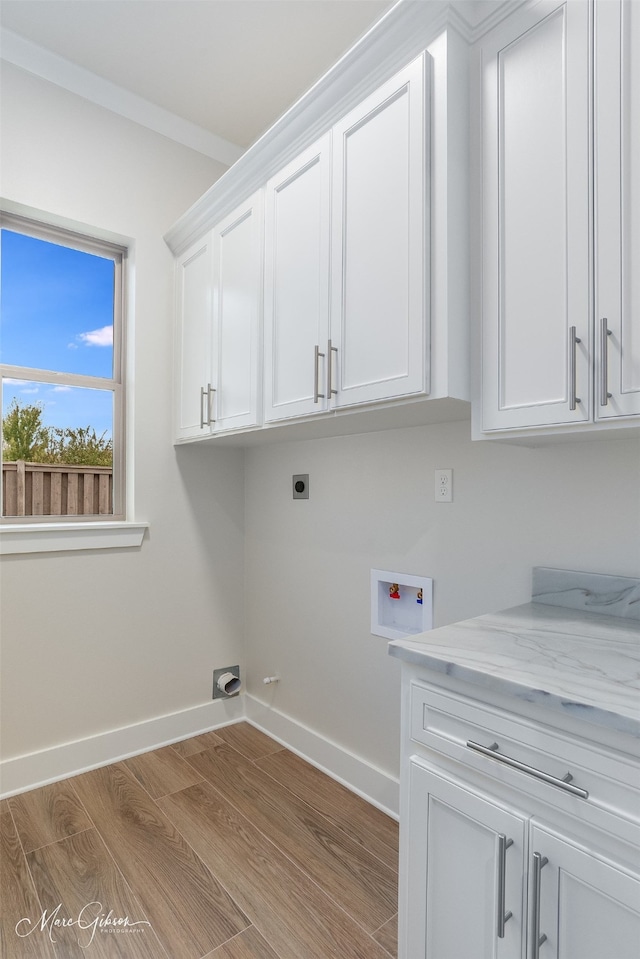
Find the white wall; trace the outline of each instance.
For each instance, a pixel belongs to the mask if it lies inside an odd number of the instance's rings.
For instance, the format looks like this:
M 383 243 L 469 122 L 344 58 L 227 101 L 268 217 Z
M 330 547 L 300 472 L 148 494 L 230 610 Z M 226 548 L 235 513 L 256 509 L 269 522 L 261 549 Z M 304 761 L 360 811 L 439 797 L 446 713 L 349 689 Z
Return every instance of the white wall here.
M 243 460 L 241 451 L 176 450 L 171 446 L 172 257 L 162 238 L 164 231 L 224 172 L 222 165 L 11 66 L 3 70 L 2 105 L 2 195 L 9 200 L 134 239 L 135 305 L 133 328 L 135 412 L 134 437 L 136 519 L 150 521 L 150 530 L 140 550 L 82 552 L 5 557 L 2 564 L 2 747 L 4 760 L 211 702 L 212 669 L 237 663 L 242 658 Z
M 370 635 L 369 569 L 379 568 L 433 577 L 435 626 L 529 601 L 531 566 L 542 565 L 640 576 L 640 444 L 637 440 L 577 442 L 536 449 L 470 441 L 468 423 L 452 424 L 253 448 L 246 453 L 246 566 L 248 686 L 251 694 L 394 777 L 398 772 L 399 718 L 399 663 L 386 655 L 386 639 Z M 454 469 L 454 503 L 437 505 L 434 500 L 434 469 Z M 291 474 L 310 473 L 310 500 L 291 500 Z M 262 687 L 262 677 L 278 672 L 282 679 L 277 686 Z
M 3 80 L 2 195 L 12 200 L 135 239 L 135 496 L 137 517 L 152 524 L 141 551 L 7 557 L 2 563 L 2 756 L 11 758 L 209 703 L 212 667 L 244 661 L 245 617 L 249 690 L 292 719 L 393 776 L 398 775 L 399 664 L 387 656 L 385 639 L 371 636 L 369 626 L 369 569 L 379 567 L 434 577 L 436 626 L 529 599 L 531 566 L 539 564 L 640 576 L 640 444 L 634 440 L 569 443 L 539 449 L 471 442 L 467 423 L 258 447 L 247 450 L 174 447 L 170 443 L 171 326 L 172 322 L 171 257 L 161 235 L 222 171 L 215 163 L 16 69 L 6 68 Z M 454 468 L 454 501 L 450 506 L 433 502 L 434 468 Z M 291 474 L 310 472 L 310 500 L 291 500 Z M 260 679 L 277 671 L 282 681 L 266 690 Z

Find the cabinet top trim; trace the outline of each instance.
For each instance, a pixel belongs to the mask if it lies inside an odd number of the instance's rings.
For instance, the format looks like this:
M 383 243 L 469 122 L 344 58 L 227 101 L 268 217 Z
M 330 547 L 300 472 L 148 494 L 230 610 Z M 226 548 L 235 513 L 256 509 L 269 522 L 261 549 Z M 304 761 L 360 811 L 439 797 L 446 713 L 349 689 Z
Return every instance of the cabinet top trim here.
M 480 2 L 459 4 L 445 0 L 399 0 L 344 56 L 274 123 L 168 231 L 164 238 L 174 254 L 178 255 L 226 215 L 243 199 L 258 189 L 387 79 L 426 50 L 431 42 L 449 28 L 469 42 L 515 7 L 514 3 L 506 0 L 497 6 Z M 475 16 L 468 19 L 471 10 Z

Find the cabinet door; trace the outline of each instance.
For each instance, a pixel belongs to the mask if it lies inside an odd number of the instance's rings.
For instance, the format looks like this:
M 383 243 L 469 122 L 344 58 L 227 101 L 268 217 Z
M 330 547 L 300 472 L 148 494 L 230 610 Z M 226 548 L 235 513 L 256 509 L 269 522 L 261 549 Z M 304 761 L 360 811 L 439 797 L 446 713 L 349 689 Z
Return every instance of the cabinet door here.
M 503 430 L 585 421 L 591 418 L 590 295 L 590 229 L 589 206 L 590 107 L 589 4 L 584 0 L 562 3 L 544 0 L 513 15 L 482 46 L 483 278 L 483 345 L 482 378 L 483 430 Z
M 635 877 L 564 839 L 534 825 L 531 836 L 532 866 L 530 874 L 530 886 L 532 893 L 531 938 L 547 936 L 539 949 L 540 959 L 637 959 L 640 948 L 640 877 Z M 540 870 L 539 916 L 533 908 L 535 879 L 532 856 L 535 852 L 548 861 Z
M 213 261 L 212 254 L 212 235 L 210 233 L 180 256 L 176 265 L 176 297 L 175 394 L 174 435 L 177 440 L 199 438 L 210 434 L 209 417 L 209 405 L 211 377 L 212 293 Z
M 257 192 L 213 230 L 215 271 L 213 298 L 213 365 L 215 372 L 215 397 L 211 403 L 214 432 L 257 425 L 260 375 L 260 322 L 262 290 L 262 194 Z
M 406 959 L 519 959 L 523 956 L 526 897 L 523 881 L 525 858 L 525 818 L 496 804 L 489 798 L 469 787 L 431 771 L 429 766 L 411 762 L 409 820 L 403 842 L 405 907 L 400 914 L 400 958 Z M 510 914 L 505 923 L 499 921 Z
M 640 414 L 640 122 L 640 5 L 629 0 L 613 0 L 595 5 L 595 175 L 596 199 L 596 417 L 602 419 Z
M 327 354 L 329 302 L 329 217 L 330 135 L 327 135 L 268 182 L 266 190 L 265 238 L 265 420 L 270 421 L 326 409 Z
M 425 141 L 429 123 L 425 93 L 425 59 L 421 56 L 333 127 L 332 232 L 331 379 L 334 405 L 343 406 L 420 392 L 427 389 L 427 354 L 429 342 L 425 280 L 429 273 L 425 226 L 426 218 Z

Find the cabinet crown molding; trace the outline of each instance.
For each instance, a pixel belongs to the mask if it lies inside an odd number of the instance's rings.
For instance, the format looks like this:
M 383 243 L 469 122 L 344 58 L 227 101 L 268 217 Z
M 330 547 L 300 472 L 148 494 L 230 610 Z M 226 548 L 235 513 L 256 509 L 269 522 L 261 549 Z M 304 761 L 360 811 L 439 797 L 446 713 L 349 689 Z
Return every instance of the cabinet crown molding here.
M 231 211 L 239 202 L 264 185 L 266 181 L 329 129 L 365 97 L 426 49 L 433 40 L 448 29 L 454 30 L 468 42 L 472 42 L 487 24 L 501 18 L 514 3 L 502 0 L 497 3 L 437 0 L 399 0 L 348 52 L 271 126 L 169 230 L 164 237 L 174 255 L 178 255 Z

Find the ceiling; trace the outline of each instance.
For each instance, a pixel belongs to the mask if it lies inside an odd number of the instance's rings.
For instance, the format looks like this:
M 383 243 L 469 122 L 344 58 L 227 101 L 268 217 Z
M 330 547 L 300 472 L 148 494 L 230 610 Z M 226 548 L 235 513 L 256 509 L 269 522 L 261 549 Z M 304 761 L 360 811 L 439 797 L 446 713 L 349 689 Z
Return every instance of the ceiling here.
M 8 51 L 14 33 L 97 76 L 241 148 L 246 148 L 318 79 L 393 4 L 392 0 L 2 0 L 0 11 L 4 50 Z M 26 45 L 34 62 L 42 52 Z M 54 65 L 68 66 L 54 57 Z

